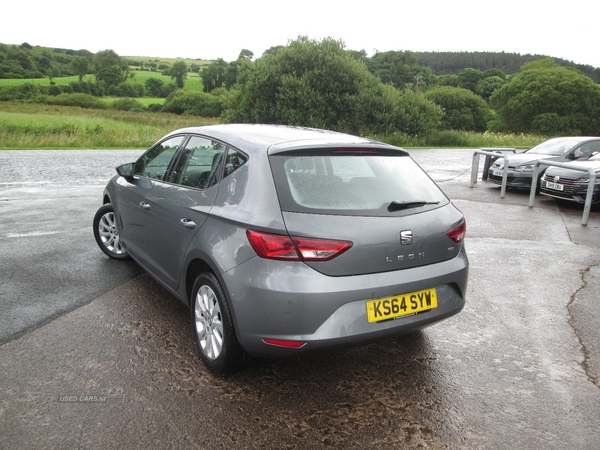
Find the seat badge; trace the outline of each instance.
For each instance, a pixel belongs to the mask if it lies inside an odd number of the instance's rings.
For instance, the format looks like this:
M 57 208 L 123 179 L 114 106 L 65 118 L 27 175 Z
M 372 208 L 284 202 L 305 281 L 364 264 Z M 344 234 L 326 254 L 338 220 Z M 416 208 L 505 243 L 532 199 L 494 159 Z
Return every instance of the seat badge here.
M 555 176 L 554 178 L 554 182 L 557 183 L 560 181 L 560 176 Z
M 401 245 L 411 245 L 413 242 L 413 234 L 411 230 L 406 230 L 400 232 Z

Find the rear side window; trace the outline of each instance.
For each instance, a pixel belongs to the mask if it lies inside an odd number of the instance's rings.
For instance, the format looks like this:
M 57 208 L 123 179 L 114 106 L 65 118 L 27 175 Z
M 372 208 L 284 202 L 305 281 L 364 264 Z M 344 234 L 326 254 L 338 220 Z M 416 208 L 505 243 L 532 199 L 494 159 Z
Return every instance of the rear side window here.
M 172 175 L 172 181 L 181 185 L 201 189 L 206 189 L 212 186 L 216 183 L 218 175 L 218 171 L 226 146 L 219 142 L 204 137 L 196 136 L 192 136 L 187 143 L 183 152 L 176 165 Z
M 228 176 L 244 164 L 246 163 L 248 158 L 242 153 L 232 148 L 230 148 L 227 155 L 225 163 L 224 173 L 224 177 Z
M 286 211 L 359 215 L 390 215 L 389 207 L 391 203 L 424 203 L 423 207 L 435 207 L 448 203 L 447 199 L 437 186 L 409 156 L 397 156 L 370 154 L 350 155 L 332 154 L 323 156 L 303 155 L 275 155 L 271 157 L 272 165 L 282 209 Z

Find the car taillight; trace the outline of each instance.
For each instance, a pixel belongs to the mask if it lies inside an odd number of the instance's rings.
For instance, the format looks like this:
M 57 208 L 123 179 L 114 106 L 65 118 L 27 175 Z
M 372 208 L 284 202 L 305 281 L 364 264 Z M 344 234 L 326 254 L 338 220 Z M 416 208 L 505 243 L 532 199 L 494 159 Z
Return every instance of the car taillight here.
M 247 230 L 247 236 L 250 243 L 257 255 L 263 258 L 270 259 L 294 261 L 328 261 L 340 255 L 352 247 L 353 242 L 335 240 L 298 237 L 259 232 L 252 230 Z
M 458 225 L 447 231 L 447 235 L 455 242 L 457 243 L 461 243 L 464 239 L 466 232 L 466 221 L 464 218 Z

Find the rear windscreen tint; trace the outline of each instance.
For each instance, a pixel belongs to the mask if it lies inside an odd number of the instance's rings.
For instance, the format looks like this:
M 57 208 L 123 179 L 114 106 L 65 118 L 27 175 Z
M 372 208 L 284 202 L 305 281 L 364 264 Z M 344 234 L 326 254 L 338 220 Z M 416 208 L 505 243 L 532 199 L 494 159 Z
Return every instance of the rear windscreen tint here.
M 356 155 L 339 155 L 333 154 L 324 156 L 300 155 L 287 156 L 283 155 L 273 155 L 271 161 L 282 208 L 285 211 L 350 214 L 380 213 L 389 215 L 388 206 L 393 202 L 428 202 L 428 207 L 444 205 L 449 201 L 437 186 L 409 156 Z

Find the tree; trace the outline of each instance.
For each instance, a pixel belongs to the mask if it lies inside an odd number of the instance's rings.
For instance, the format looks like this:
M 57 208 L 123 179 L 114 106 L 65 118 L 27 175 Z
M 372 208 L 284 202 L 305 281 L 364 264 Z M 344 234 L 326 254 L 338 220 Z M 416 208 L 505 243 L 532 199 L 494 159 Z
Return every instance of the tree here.
M 254 53 L 251 51 L 247 49 L 242 49 L 238 57 L 238 59 L 243 58 L 245 58 L 249 60 L 252 60 L 254 56 Z
M 59 67 L 53 66 L 52 68 L 48 69 L 48 71 L 47 73 L 51 84 L 54 84 L 53 79 L 61 76 L 61 71 Z
M 497 68 L 490 68 L 492 69 L 487 69 L 483 74 L 484 79 L 490 77 L 498 77 L 502 79 L 502 80 L 506 80 L 506 74 L 501 70 Z
M 209 65 L 202 68 L 201 73 L 201 77 L 203 81 L 204 89 L 206 92 L 210 92 L 214 89 L 224 86 L 225 78 L 225 73 L 228 67 L 228 63 L 221 58 L 219 58 Z
M 249 61 L 238 67 L 237 82 L 228 95 L 223 120 L 233 122 L 269 123 L 307 126 L 356 133 L 368 131 L 383 133 L 396 131 L 414 135 L 433 130 L 441 118 L 441 109 L 420 95 L 409 92 L 404 93 L 384 84 L 367 70 L 364 64 L 344 49 L 343 43 L 329 38 L 319 41 L 311 40 L 306 37 L 301 37 L 273 53 L 266 53 L 254 62 Z
M 141 83 L 136 83 L 122 82 L 117 85 L 112 85 L 106 90 L 106 94 L 111 96 L 122 97 L 143 97 L 144 93 L 144 87 Z
M 481 79 L 477 84 L 475 89 L 475 93 L 480 96 L 487 101 L 495 91 L 504 85 L 506 81 L 498 76 L 492 76 Z
M 163 97 L 164 84 L 163 80 L 157 78 L 151 77 L 146 80 L 144 84 L 147 94 L 153 97 Z
M 207 117 L 219 117 L 222 111 L 222 103 L 219 97 L 202 92 L 189 92 L 182 90 L 177 90 L 167 97 L 163 106 L 162 111 L 178 114 L 183 114 Z
M 514 76 L 491 96 L 490 103 L 497 113 L 498 120 L 494 124 L 494 129 L 515 132 L 534 132 L 548 135 L 575 134 L 596 135 L 600 134 L 600 87 L 576 69 L 558 66 L 551 58 L 522 65 L 521 72 Z
M 95 54 L 92 61 L 97 82 L 102 84 L 105 89 L 109 88 L 111 86 L 115 86 L 125 81 L 129 78 L 129 67 L 126 61 L 121 58 L 112 50 L 105 50 Z
M 424 86 L 430 83 L 434 77 L 431 69 L 418 65 L 418 57 L 416 53 L 408 51 L 389 51 L 387 52 L 378 52 L 372 58 L 364 60 L 370 72 L 379 78 L 385 83 L 390 83 L 399 88 L 410 87 L 414 85 Z
M 425 96 L 444 109 L 441 128 L 448 130 L 460 130 L 484 132 L 487 128 L 487 124 L 491 117 L 490 107 L 481 97 L 466 89 L 447 86 L 441 86 L 428 91 Z
M 476 69 L 470 68 L 466 68 L 461 70 L 458 74 L 458 87 L 470 90 L 470 91 L 474 92 L 477 84 L 484 76 L 482 71 Z
M 167 84 L 162 80 L 157 78 L 151 77 L 146 80 L 144 84 L 146 93 L 148 95 L 155 97 L 165 98 L 166 97 L 173 92 L 177 90 L 176 85 L 172 82 Z
M 273 46 L 268 49 L 264 51 L 262 56 L 270 55 L 274 55 L 282 48 L 284 48 L 284 46 L 280 45 L 276 45 L 278 46 Z
M 82 81 L 83 77 L 88 73 L 89 66 L 89 62 L 85 57 L 77 56 L 73 58 L 71 63 L 73 71 L 79 77 L 79 81 Z
M 93 57 L 92 62 L 94 67 L 95 73 L 97 73 L 109 67 L 115 66 L 122 70 L 120 71 L 126 72 L 129 70 L 127 62 L 120 57 L 117 53 L 112 50 L 106 50 L 96 53 Z
M 7 59 L 16 60 L 23 70 L 31 70 L 35 67 L 33 61 L 30 56 L 30 55 L 27 51 L 20 49 L 11 49 L 7 55 Z
M 185 81 L 187 77 L 188 70 L 187 66 L 184 61 L 176 61 L 167 72 L 171 79 L 175 81 L 176 86 L 181 89 L 184 87 Z
M 459 80 L 458 79 L 458 75 L 453 74 L 449 74 L 447 75 L 442 75 L 438 77 L 438 84 L 442 86 L 449 86 L 458 87 Z
M 103 69 L 96 73 L 96 80 L 104 89 L 108 89 L 112 86 L 116 86 L 123 82 L 127 80 L 127 74 L 122 71 L 119 67 L 115 66 L 110 66 Z

